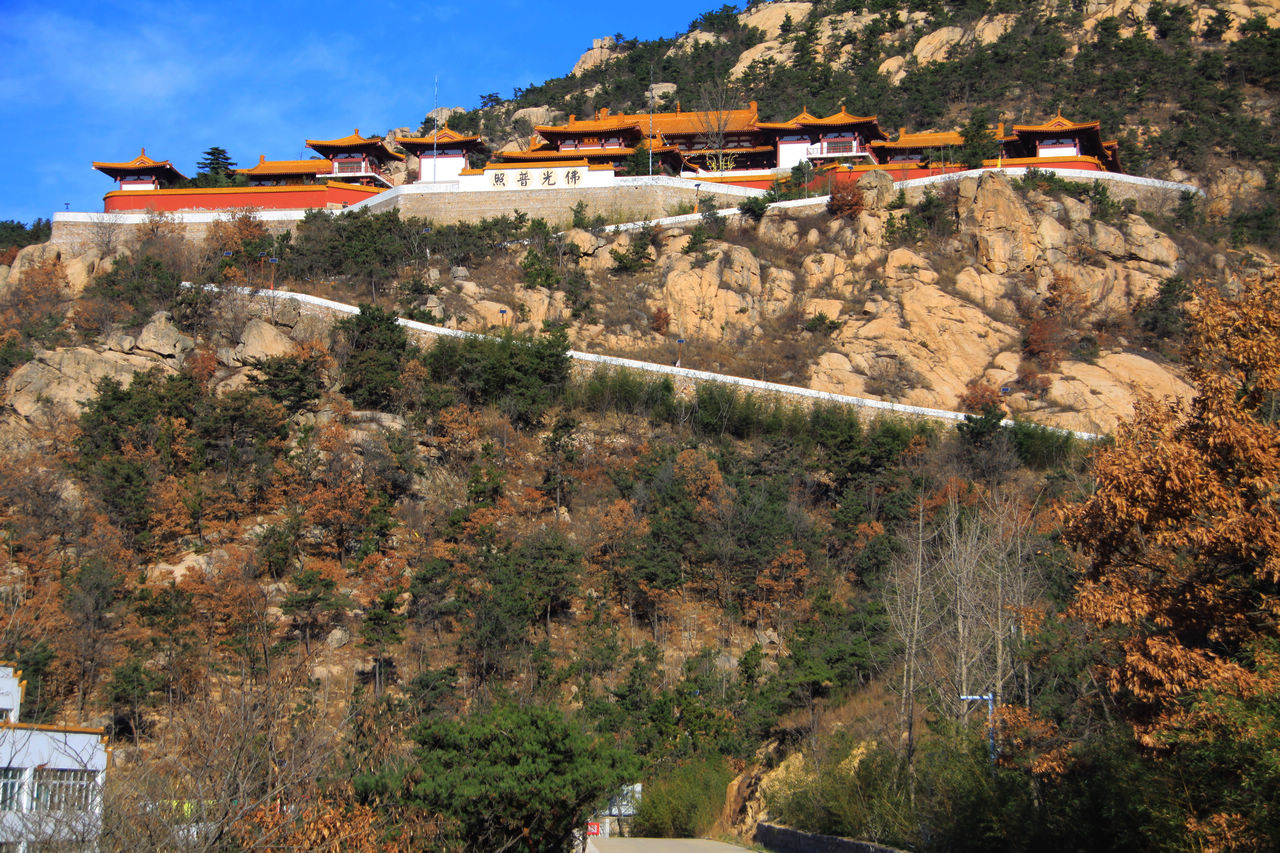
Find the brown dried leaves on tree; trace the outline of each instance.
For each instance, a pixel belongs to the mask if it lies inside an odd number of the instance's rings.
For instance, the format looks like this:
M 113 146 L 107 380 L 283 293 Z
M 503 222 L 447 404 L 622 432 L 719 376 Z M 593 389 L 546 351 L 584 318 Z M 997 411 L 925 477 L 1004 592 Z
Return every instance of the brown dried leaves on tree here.
M 1105 673 L 1143 744 L 1158 747 L 1175 729 L 1194 723 L 1195 708 L 1185 700 L 1206 689 L 1245 697 L 1258 688 L 1257 674 L 1242 662 L 1242 654 L 1255 640 L 1276 636 L 1280 566 L 1280 433 L 1276 420 L 1280 378 L 1280 282 L 1274 267 L 1248 278 L 1233 299 L 1204 289 L 1194 314 L 1188 356 L 1196 397 L 1187 403 L 1148 401 L 1138 406 L 1136 417 L 1117 434 L 1115 445 L 1097 454 L 1095 494 L 1066 513 L 1068 539 L 1083 549 L 1089 565 L 1072 610 L 1079 617 L 1103 630 L 1115 654 Z

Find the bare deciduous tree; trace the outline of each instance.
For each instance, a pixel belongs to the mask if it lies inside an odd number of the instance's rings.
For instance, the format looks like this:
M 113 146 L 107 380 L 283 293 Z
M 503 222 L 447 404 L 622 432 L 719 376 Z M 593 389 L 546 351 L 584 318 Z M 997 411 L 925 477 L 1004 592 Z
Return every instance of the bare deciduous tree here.
M 698 120 L 700 133 L 698 143 L 705 152 L 704 158 L 708 168 L 717 173 L 734 169 L 736 158 L 728 146 L 733 109 L 736 102 L 736 93 L 726 82 L 704 84 L 700 92 Z

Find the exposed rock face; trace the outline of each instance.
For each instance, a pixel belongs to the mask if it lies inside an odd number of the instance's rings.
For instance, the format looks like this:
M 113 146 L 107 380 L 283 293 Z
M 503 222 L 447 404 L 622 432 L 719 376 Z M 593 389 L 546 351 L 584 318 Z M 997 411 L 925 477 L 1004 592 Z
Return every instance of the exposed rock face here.
M 723 41 L 723 37 L 717 34 L 695 29 L 679 37 L 672 49 L 668 52 L 668 56 L 680 53 L 688 53 L 698 46 L 705 44 L 713 44 Z
M 883 208 L 896 197 L 896 190 L 893 180 L 884 171 L 869 171 L 859 179 L 857 185 L 863 196 L 864 210 L 878 210 Z
M 759 5 L 739 15 L 739 19 L 745 26 L 757 28 L 764 32 L 766 39 L 776 39 L 781 33 L 781 29 L 788 15 L 797 27 L 808 17 L 813 6 L 811 2 L 773 2 Z
M 179 367 L 187 352 L 194 348 L 194 339 L 182 333 L 173 326 L 168 312 L 157 312 L 140 332 L 135 342 L 136 349 L 155 354 L 171 361 L 175 367 Z
M 673 83 L 659 82 L 661 83 L 655 83 L 648 87 L 646 91 L 646 98 L 656 104 L 662 102 L 664 98 L 675 95 L 678 89 L 677 85 Z
M 262 359 L 292 354 L 297 348 L 296 344 L 289 336 L 272 324 L 260 319 L 254 318 L 247 323 L 240 337 L 240 343 L 236 350 L 239 360 L 246 362 L 253 359 Z
M 158 367 L 171 373 L 174 369 L 153 358 L 108 350 L 102 353 L 88 346 L 39 353 L 33 361 L 19 367 L 11 373 L 6 383 L 6 397 L 9 404 L 20 416 L 30 419 L 45 411 L 56 416 L 73 417 L 78 415 L 82 404 L 95 395 L 97 383 L 106 377 L 127 385 L 135 373 Z
M 459 107 L 438 107 L 427 113 L 427 117 L 435 120 L 438 125 L 442 125 L 448 121 L 452 116 L 466 112 L 465 108 Z
M 763 42 L 745 50 L 739 57 L 738 61 L 730 71 L 730 78 L 735 79 L 742 76 L 753 63 L 771 60 L 777 64 L 783 64 L 790 63 L 795 57 L 794 46 L 789 43 L 782 43 L 776 40 L 771 40 Z
M 1244 169 L 1233 166 L 1229 166 L 1218 170 L 1207 177 L 1205 214 L 1212 217 L 1224 217 L 1232 213 L 1237 205 L 1251 202 L 1265 186 L 1266 182 L 1265 176 L 1257 169 Z
M 891 56 L 882 61 L 877 70 L 880 74 L 889 78 L 889 82 L 893 85 L 898 85 L 905 76 L 907 72 L 906 65 L 906 58 L 902 56 Z
M 661 235 L 662 248 L 645 285 L 644 313 L 669 318 L 667 337 L 685 337 L 734 347 L 765 335 L 764 328 L 790 312 L 794 323 L 826 318 L 798 335 L 819 344 L 806 383 L 818 390 L 880 398 L 932 408 L 955 410 L 972 382 L 1006 389 L 1006 407 L 1041 423 L 1103 432 L 1131 413 L 1134 397 L 1145 389 L 1158 395 L 1184 396 L 1189 390 L 1171 366 L 1131 353 L 1102 351 L 1091 363 L 1067 360 L 1024 389 L 1022 347 L 1030 310 L 1051 293 L 1066 295 L 1077 303 L 1075 323 L 1111 327 L 1158 291 L 1160 281 L 1179 272 L 1178 246 L 1139 216 L 1129 215 L 1105 223 L 1092 218 L 1088 203 L 1015 189 L 1003 175 L 991 173 L 939 190 L 955 203 L 957 227 L 949 237 L 924 239 L 919 250 L 894 244 L 889 219 L 905 214 L 888 208 L 897 188 L 883 173 L 873 172 L 860 180 L 865 209 L 855 219 L 805 223 L 790 211 L 773 208 L 758 223 L 735 226 L 754 230 L 757 244 L 792 260 L 768 263 L 743 246 L 712 241 L 705 252 L 683 254 L 688 237 L 673 228 Z M 599 325 L 574 329 L 574 340 L 587 348 L 604 346 L 623 351 L 667 338 L 630 325 L 611 331 Z M 573 230 L 566 238 L 591 255 L 583 264 L 594 276 L 610 269 L 609 249 L 626 250 L 632 234 L 600 236 Z M 468 300 L 482 300 L 481 287 Z
M 33 269 L 47 263 L 60 262 L 67 282 L 68 295 L 75 296 L 82 292 L 94 276 L 110 269 L 111 260 L 96 249 L 92 248 L 72 256 L 61 247 L 46 243 L 29 245 L 19 251 L 10 267 L 0 267 L 0 299 L 8 292 L 10 285 L 19 281 Z
M 947 26 L 939 29 L 925 36 L 918 41 L 912 53 L 919 65 L 923 66 L 946 59 L 951 48 L 963 42 L 967 33 L 961 28 L 954 26 Z
M 579 75 L 585 71 L 603 64 L 616 56 L 621 55 L 621 52 L 616 50 L 616 43 L 612 36 L 594 39 L 592 47 L 581 56 L 575 65 L 571 73 L 575 76 Z
M 512 113 L 512 121 L 526 120 L 533 126 L 552 124 L 561 120 L 564 114 L 560 110 L 555 110 L 548 106 L 522 108 Z
M 1012 13 L 983 16 L 974 26 L 973 31 L 974 38 L 980 45 L 987 45 L 993 43 L 1009 31 L 1018 17 Z

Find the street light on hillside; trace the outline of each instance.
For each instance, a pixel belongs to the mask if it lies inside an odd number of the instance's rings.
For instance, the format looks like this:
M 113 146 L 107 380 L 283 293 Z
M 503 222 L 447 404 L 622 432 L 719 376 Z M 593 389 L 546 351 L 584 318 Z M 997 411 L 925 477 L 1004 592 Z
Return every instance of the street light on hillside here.
M 985 701 L 988 706 L 988 722 L 989 750 L 992 763 L 994 766 L 996 758 L 994 728 L 994 693 L 988 693 L 980 695 L 962 695 L 958 698 L 965 701 Z

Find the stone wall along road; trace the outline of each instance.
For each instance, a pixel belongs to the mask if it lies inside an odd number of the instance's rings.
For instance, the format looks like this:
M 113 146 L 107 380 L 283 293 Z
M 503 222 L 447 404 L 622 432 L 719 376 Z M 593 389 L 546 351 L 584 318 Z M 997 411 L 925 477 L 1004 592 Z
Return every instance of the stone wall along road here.
M 748 849 L 720 842 L 702 839 L 655 839 L 633 838 L 613 838 L 609 839 L 589 839 L 587 853 L 731 853 Z

